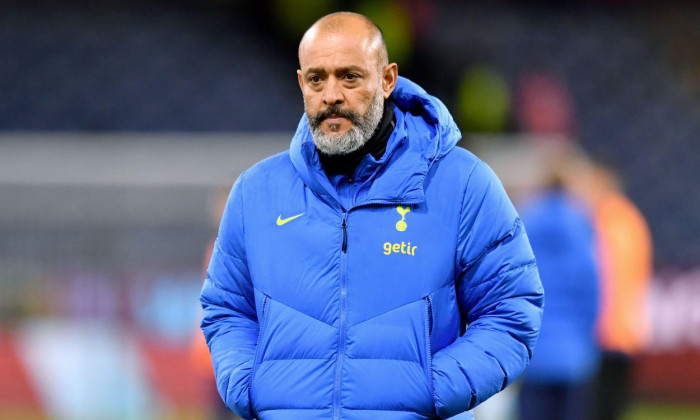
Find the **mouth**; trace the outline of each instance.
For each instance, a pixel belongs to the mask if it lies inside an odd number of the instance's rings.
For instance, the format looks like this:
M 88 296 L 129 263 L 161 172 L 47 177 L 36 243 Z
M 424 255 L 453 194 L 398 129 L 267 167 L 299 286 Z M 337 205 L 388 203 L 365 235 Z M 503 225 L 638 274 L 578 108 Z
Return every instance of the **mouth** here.
M 358 120 L 357 116 L 351 111 L 333 107 L 327 109 L 312 116 L 309 116 L 309 124 L 313 129 L 314 127 L 319 128 L 323 125 L 325 131 L 336 132 L 340 131 L 342 127 L 348 124 L 352 125 L 356 125 Z
M 340 115 L 331 115 L 327 117 L 326 116 L 325 121 L 329 124 L 339 124 L 346 120 L 347 118 Z

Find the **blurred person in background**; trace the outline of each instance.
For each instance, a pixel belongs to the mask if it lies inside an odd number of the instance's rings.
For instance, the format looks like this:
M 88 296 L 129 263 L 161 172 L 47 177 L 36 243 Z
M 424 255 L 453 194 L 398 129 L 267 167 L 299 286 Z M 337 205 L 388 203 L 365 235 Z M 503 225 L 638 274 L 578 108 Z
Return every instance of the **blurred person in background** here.
M 269 158 L 243 173 L 234 185 L 225 210 L 201 296 L 203 310 L 202 328 L 212 355 L 219 391 L 227 406 L 246 419 L 378 419 L 473 418 L 470 410 L 515 380 L 528 365 L 538 333 L 543 305 L 543 292 L 530 246 L 520 219 L 493 171 L 471 153 L 454 146 L 462 136 L 444 105 L 411 81 L 398 76 L 397 64 L 389 62 L 381 30 L 363 15 L 344 12 L 321 17 L 304 35 L 299 46 L 298 80 L 306 109 L 288 151 Z
M 601 365 L 596 385 L 596 414 L 594 418 L 600 420 L 614 420 L 622 418 L 629 403 L 632 388 L 631 377 L 634 358 L 643 347 L 649 334 L 650 323 L 647 305 L 648 292 L 652 275 L 653 257 L 651 234 L 645 218 L 630 199 L 623 193 L 620 181 L 610 169 L 598 163 L 583 163 L 577 166 L 572 177 L 577 193 L 586 200 L 593 213 L 598 240 L 598 254 L 600 261 L 601 305 L 597 328 L 598 342 L 603 351 Z
M 218 394 L 211 357 L 208 348 L 199 328 L 197 328 L 196 333 L 192 335 L 192 340 L 190 344 L 190 353 L 193 365 L 196 367 L 196 371 L 203 386 L 211 390 L 207 393 L 210 400 L 212 411 L 210 415 L 212 420 L 234 420 L 239 418 L 231 413 L 221 401 Z M 220 187 L 215 190 L 211 197 L 209 208 L 209 217 L 215 229 L 220 223 L 221 219 L 228 197 L 229 189 L 226 187 Z M 204 255 L 203 272 L 205 276 L 207 267 L 212 255 L 215 242 L 215 236 L 208 244 Z
M 537 261 L 543 285 L 547 293 L 547 310 L 543 320 L 537 351 L 528 370 L 523 376 L 519 398 L 520 418 L 524 420 L 590 420 L 592 413 L 590 409 L 592 401 L 592 382 L 597 370 L 600 354 L 595 337 L 595 324 L 598 307 L 598 271 L 595 253 L 595 240 L 592 222 L 584 204 L 566 190 L 559 170 L 555 169 L 545 189 L 531 198 L 520 209 Z

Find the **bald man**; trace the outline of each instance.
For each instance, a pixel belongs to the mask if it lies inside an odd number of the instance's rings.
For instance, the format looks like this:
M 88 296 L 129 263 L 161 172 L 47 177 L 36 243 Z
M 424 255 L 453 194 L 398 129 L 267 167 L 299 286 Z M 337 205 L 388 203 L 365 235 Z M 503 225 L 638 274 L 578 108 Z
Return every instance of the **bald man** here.
M 531 248 L 519 218 L 494 173 L 471 153 L 455 146 L 461 135 L 445 106 L 414 83 L 398 75 L 397 64 L 389 62 L 382 31 L 366 17 L 351 13 L 335 13 L 319 19 L 304 35 L 299 46 L 298 81 L 306 108 L 288 151 L 272 156 L 244 172 L 234 184 L 225 210 L 201 295 L 203 310 L 202 328 L 212 355 L 218 388 L 227 406 L 245 419 L 472 419 L 471 409 L 512 382 L 528 365 L 541 321 L 543 293 Z

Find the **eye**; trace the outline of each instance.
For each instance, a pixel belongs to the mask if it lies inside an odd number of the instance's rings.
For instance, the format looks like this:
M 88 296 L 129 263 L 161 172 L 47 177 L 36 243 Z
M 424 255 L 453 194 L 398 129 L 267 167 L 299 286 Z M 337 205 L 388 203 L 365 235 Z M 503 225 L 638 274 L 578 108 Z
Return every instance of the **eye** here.
M 359 75 L 352 73 L 348 73 L 345 75 L 345 79 L 351 81 L 355 80 L 359 78 Z
M 308 82 L 311 84 L 318 84 L 321 80 L 320 76 L 316 75 L 312 75 L 308 77 Z

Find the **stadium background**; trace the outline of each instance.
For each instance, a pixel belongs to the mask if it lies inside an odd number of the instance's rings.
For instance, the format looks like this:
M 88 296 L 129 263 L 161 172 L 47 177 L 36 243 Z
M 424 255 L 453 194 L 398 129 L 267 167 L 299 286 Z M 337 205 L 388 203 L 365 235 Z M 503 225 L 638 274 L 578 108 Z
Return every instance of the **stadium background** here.
M 295 79 L 297 42 L 304 29 L 319 16 L 334 10 L 356 10 L 372 16 L 386 32 L 391 58 L 399 63 L 400 73 L 415 80 L 449 105 L 465 135 L 464 146 L 482 153 L 508 183 L 535 165 L 525 152 L 513 160 L 503 158 L 552 128 L 590 156 L 616 169 L 628 194 L 648 220 L 653 235 L 655 273 L 652 289 L 652 338 L 635 372 L 635 403 L 628 418 L 698 418 L 700 409 L 700 183 L 700 6 L 696 2 L 623 0 L 558 2 L 554 1 L 258 1 L 14 1 L 0 3 L 0 406 L 0 419 L 201 419 L 212 413 L 211 393 L 190 350 L 197 325 L 198 297 L 207 245 L 215 233 L 220 197 L 240 172 L 258 159 L 285 148 L 301 114 L 301 96 Z M 557 101 L 550 120 L 528 126 L 527 91 L 534 79 L 534 90 L 549 89 Z

